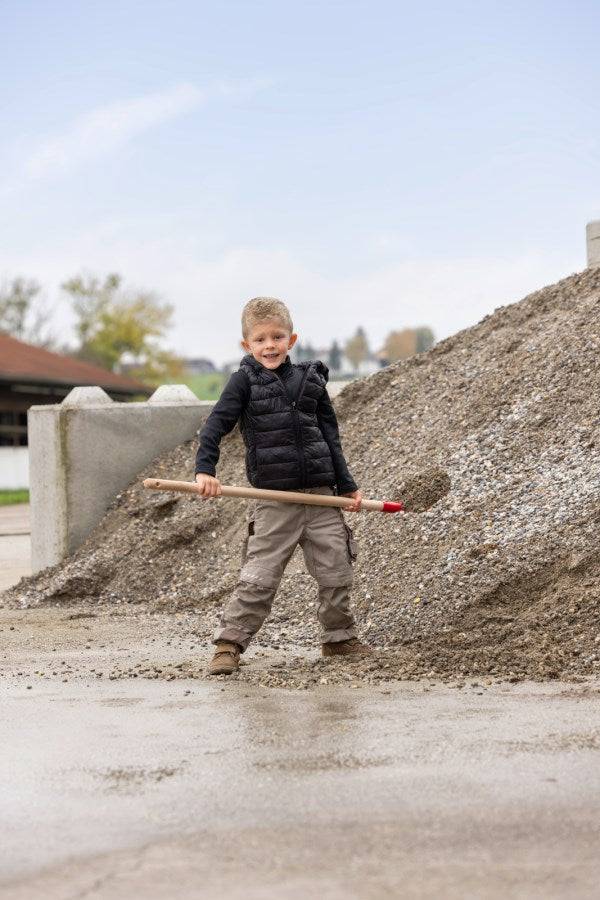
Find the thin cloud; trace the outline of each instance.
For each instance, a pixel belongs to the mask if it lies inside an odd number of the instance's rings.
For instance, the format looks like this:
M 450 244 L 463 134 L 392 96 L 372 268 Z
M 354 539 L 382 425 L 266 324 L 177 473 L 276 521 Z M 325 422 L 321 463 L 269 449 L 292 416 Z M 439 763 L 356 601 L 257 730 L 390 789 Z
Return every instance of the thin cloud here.
M 264 82 L 250 80 L 246 82 L 220 82 L 204 89 L 189 83 L 183 83 L 171 88 L 128 100 L 115 102 L 92 110 L 77 117 L 60 133 L 43 138 L 37 147 L 24 157 L 12 177 L 5 180 L 0 191 L 2 195 L 12 194 L 20 189 L 47 179 L 66 175 L 77 169 L 113 154 L 149 130 L 195 109 L 212 97 L 246 96 L 264 87 Z
M 192 110 L 206 99 L 205 92 L 191 84 L 181 84 L 173 88 L 126 101 L 117 102 L 95 109 L 76 118 L 63 133 L 45 139 L 23 164 L 23 174 L 26 180 L 34 181 L 53 175 L 66 173 L 89 162 L 113 153 L 149 129 Z

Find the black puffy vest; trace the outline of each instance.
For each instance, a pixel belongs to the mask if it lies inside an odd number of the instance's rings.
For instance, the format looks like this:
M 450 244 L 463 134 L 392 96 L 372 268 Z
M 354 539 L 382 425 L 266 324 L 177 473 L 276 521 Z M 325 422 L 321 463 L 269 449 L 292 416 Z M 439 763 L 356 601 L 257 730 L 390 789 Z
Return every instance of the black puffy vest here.
M 312 487 L 334 486 L 336 480 L 331 453 L 319 426 L 317 415 L 318 402 L 326 388 L 328 368 L 320 362 L 304 362 L 297 365 L 304 371 L 297 399 L 291 400 L 280 377 L 262 366 L 249 355 L 242 360 L 240 368 L 247 376 L 250 384 L 250 399 L 242 414 L 240 425 L 246 448 L 246 472 L 250 484 L 256 487 L 283 490 L 291 490 Z

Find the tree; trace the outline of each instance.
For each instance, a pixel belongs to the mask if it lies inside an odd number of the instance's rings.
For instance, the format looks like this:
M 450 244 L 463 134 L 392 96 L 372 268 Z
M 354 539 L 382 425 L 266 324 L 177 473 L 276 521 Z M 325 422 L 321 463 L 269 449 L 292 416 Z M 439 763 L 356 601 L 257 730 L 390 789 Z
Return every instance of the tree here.
M 387 364 L 410 357 L 416 353 L 416 335 L 414 329 L 405 329 L 390 332 L 387 336 L 380 352 L 381 356 L 385 360 Z
M 100 362 L 99 356 L 94 345 L 94 340 L 101 326 L 102 318 L 114 303 L 121 283 L 121 277 L 115 273 L 107 275 L 102 284 L 95 276 L 77 276 L 63 283 L 61 287 L 70 297 L 76 320 L 75 325 L 75 331 L 79 341 L 79 347 L 78 354 L 83 358 L 87 358 Z M 112 368 L 111 360 L 103 364 Z
M 341 362 L 342 356 L 341 349 L 338 344 L 336 339 L 334 340 L 329 351 L 328 360 L 328 365 L 335 373 L 341 369 Z
M 369 355 L 369 347 L 367 338 L 363 328 L 359 326 L 354 336 L 347 341 L 344 350 L 346 356 L 354 366 L 357 371 L 360 367 L 360 363 L 367 359 Z
M 170 327 L 173 310 L 171 305 L 161 303 L 154 293 L 142 291 L 133 293 L 123 290 L 121 276 L 112 272 L 103 281 L 94 276 L 77 276 L 65 282 L 61 287 L 69 295 L 75 315 L 75 330 L 79 341 L 78 356 L 114 371 L 122 371 L 125 365 L 131 375 L 149 383 L 157 383 L 182 376 L 182 365 L 179 359 L 160 345 L 166 331 Z
M 422 326 L 415 329 L 406 328 L 402 330 L 392 331 L 387 336 L 380 352 L 380 357 L 385 360 L 387 364 L 395 362 L 401 359 L 405 359 L 415 354 L 428 350 L 434 344 L 434 335 L 432 329 L 427 326 Z
M 295 346 L 295 357 L 298 362 L 312 360 L 315 358 L 316 352 L 314 348 L 310 342 L 303 344 L 297 342 Z
M 40 294 L 42 288 L 35 280 L 30 280 L 20 277 L 16 277 L 8 284 L 4 284 L 0 290 L 0 330 L 5 332 L 20 340 L 48 348 L 53 344 L 53 338 L 48 328 L 51 317 L 51 313 L 44 308 L 44 301 Z
M 427 326 L 422 326 L 415 329 L 416 339 L 416 352 L 419 353 L 427 351 L 435 343 L 435 337 L 431 328 Z

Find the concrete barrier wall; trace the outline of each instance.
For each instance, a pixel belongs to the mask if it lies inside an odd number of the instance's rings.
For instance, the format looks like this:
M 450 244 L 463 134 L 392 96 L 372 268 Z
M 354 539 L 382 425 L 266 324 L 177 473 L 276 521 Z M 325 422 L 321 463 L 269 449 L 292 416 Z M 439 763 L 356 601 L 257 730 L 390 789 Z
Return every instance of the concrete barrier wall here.
M 22 447 L 0 446 L 0 490 L 7 490 L 20 489 L 29 487 L 28 447 Z
M 159 387 L 146 403 L 114 403 L 100 387 L 75 388 L 59 405 L 34 406 L 29 410 L 28 419 L 32 534 L 32 568 L 35 572 L 59 562 L 77 548 L 102 518 L 112 500 L 152 459 L 186 440 L 192 439 L 214 406 L 213 402 L 200 402 L 186 386 L 172 385 Z
M 600 266 L 600 219 L 587 224 L 586 232 L 587 242 L 587 261 L 588 267 L 593 267 Z

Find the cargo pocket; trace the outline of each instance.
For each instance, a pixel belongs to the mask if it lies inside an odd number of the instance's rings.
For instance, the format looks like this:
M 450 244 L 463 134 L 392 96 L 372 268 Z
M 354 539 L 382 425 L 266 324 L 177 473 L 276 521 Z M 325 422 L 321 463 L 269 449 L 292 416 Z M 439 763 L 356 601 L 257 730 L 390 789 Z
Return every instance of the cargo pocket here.
M 344 519 L 344 526 L 346 534 L 346 541 L 349 559 L 352 564 L 357 560 L 358 552 L 358 547 L 351 528 L 347 524 Z
M 250 538 L 255 534 L 255 528 L 256 506 L 255 502 L 251 502 L 248 506 L 246 517 L 247 526 L 245 535 L 242 546 L 241 555 L 241 563 L 243 567 L 246 560 L 248 552 L 248 546 Z

